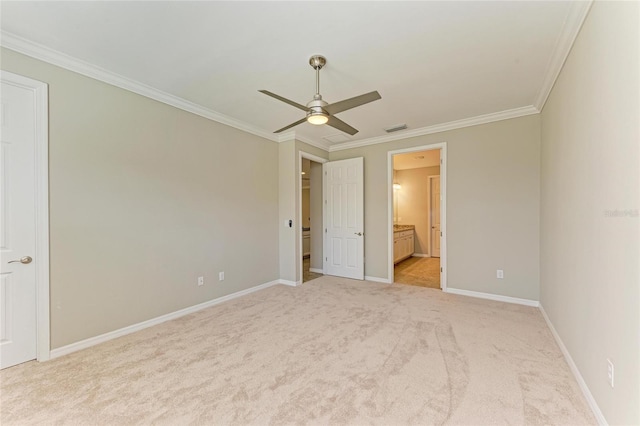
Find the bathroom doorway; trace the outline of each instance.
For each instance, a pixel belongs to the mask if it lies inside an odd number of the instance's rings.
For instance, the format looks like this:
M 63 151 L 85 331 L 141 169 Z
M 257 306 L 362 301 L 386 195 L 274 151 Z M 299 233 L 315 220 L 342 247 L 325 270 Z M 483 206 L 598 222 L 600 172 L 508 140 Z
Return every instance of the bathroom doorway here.
M 444 233 L 441 221 L 443 210 L 443 190 L 442 185 L 444 164 L 443 147 L 439 145 L 391 153 L 392 198 L 391 207 L 392 215 L 390 248 L 394 283 L 441 289 L 446 285 L 443 281 L 444 263 L 442 258 Z

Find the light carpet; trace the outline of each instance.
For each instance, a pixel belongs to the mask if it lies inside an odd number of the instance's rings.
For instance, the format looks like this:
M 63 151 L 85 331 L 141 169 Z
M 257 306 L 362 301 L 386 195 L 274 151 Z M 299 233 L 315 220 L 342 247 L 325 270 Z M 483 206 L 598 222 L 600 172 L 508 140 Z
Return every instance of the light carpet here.
M 1 425 L 30 424 L 126 425 L 131 424 L 386 424 L 595 424 L 596 422 L 538 309 L 459 296 L 419 287 L 379 284 L 325 276 L 295 288 L 278 285 L 46 363 L 29 362 L 0 372 Z

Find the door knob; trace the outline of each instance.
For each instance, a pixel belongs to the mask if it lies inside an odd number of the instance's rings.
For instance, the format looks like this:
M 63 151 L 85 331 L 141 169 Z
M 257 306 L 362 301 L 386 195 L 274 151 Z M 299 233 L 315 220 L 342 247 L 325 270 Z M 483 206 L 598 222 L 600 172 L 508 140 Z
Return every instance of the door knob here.
M 353 233 L 356 235 L 361 236 L 364 234 L 362 232 Z
M 25 256 L 18 260 L 9 261 L 8 263 L 14 263 L 19 262 L 23 264 L 27 264 L 31 263 L 33 259 L 29 256 Z

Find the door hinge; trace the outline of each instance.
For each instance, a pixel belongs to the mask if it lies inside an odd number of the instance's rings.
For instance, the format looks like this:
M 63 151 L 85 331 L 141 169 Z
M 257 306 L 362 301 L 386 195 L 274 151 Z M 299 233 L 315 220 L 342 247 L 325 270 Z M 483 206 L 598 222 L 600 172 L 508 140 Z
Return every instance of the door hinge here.
M 325 228 L 325 233 L 327 233 L 327 228 Z
M 443 268 L 441 266 L 440 271 L 441 272 L 443 272 Z
M 440 160 L 440 164 L 443 164 L 443 160 L 441 158 Z
M 328 257 L 327 258 L 326 256 L 325 261 L 328 261 Z
M 441 238 L 443 235 L 441 231 L 440 234 Z

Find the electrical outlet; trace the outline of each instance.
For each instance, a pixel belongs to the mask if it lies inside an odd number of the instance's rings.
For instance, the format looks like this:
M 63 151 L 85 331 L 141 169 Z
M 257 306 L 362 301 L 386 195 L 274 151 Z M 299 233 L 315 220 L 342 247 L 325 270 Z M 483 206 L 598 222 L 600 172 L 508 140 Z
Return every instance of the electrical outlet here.
M 503 279 L 504 277 L 504 271 L 499 269 L 498 270 L 496 275 L 498 279 Z
M 198 286 L 200 286 L 204 285 L 204 278 L 205 277 L 201 276 L 199 277 L 198 278 Z
M 608 382 L 613 389 L 614 386 L 614 366 L 610 359 L 607 359 L 607 366 Z
M 220 272 L 219 273 L 219 281 L 224 281 L 225 278 L 224 271 Z

